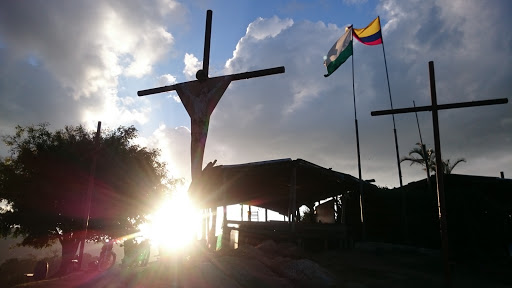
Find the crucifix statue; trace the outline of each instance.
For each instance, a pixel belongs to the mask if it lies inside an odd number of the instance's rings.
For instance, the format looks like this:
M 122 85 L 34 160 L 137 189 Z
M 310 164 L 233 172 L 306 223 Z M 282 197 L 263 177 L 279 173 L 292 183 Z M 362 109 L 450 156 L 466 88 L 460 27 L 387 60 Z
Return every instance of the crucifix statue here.
M 440 220 L 443 256 L 444 260 L 445 282 L 446 287 L 451 285 L 451 270 L 449 246 L 447 230 L 446 209 L 445 201 L 444 180 L 444 170 L 441 155 L 441 149 L 439 131 L 438 114 L 438 110 L 480 106 L 508 103 L 508 98 L 503 98 L 477 101 L 446 104 L 437 105 L 437 99 L 435 81 L 434 64 L 431 60 L 429 64 L 430 88 L 431 92 L 431 106 L 426 106 L 376 111 L 372 111 L 370 115 L 375 116 L 406 113 L 428 111 L 432 112 L 435 151 L 437 192 L 439 207 Z
M 203 68 L 196 73 L 197 80 L 156 88 L 138 91 L 138 96 L 142 96 L 171 91 L 176 91 L 187 111 L 191 119 L 191 174 L 192 180 L 196 179 L 202 171 L 202 165 L 204 154 L 205 145 L 207 137 L 210 117 L 213 111 L 231 82 L 233 81 L 276 74 L 284 73 L 285 69 L 283 66 L 267 69 L 215 77 L 208 77 L 212 15 L 212 10 L 208 10 L 206 19 L 205 42 L 203 60 Z

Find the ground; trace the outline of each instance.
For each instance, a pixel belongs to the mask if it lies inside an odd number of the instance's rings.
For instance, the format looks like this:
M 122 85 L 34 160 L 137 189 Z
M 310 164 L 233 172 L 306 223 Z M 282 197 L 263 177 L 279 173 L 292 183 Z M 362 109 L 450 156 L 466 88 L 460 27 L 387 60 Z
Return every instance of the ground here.
M 179 262 L 174 259 L 160 259 L 147 266 L 128 270 L 115 267 L 105 273 L 79 271 L 64 277 L 25 284 L 19 287 L 175 287 L 346 287 L 350 288 L 393 287 L 443 287 L 444 279 L 442 259 L 436 251 L 405 251 L 401 249 L 368 245 L 350 249 L 332 250 L 314 253 L 303 251 L 292 245 L 278 245 L 272 242 L 266 242 L 257 247 L 245 246 L 235 250 L 197 253 L 190 258 Z M 451 287 L 512 287 L 512 281 L 506 270 L 510 271 L 510 265 L 506 266 L 487 263 L 455 264 Z

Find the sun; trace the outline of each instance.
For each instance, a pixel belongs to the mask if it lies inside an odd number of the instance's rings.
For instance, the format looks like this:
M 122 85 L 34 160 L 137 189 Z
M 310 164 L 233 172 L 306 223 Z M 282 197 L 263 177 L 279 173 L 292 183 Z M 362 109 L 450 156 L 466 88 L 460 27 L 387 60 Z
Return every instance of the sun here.
M 186 191 L 179 191 L 168 197 L 156 208 L 155 212 L 148 216 L 149 222 L 144 224 L 139 227 L 142 235 L 150 240 L 152 244 L 158 247 L 161 253 L 174 252 L 185 249 L 193 240 L 197 239 L 200 223 L 200 214 L 188 197 Z

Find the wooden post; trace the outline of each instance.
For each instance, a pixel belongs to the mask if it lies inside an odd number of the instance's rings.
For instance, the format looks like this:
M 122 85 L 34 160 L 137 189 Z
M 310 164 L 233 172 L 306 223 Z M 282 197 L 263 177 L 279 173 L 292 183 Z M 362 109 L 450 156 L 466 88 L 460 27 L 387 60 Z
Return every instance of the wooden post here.
M 176 91 L 187 111 L 191 120 L 191 175 L 192 181 L 197 180 L 202 171 L 202 165 L 209 124 L 210 116 L 226 90 L 232 81 L 240 80 L 277 74 L 286 72 L 283 66 L 260 70 L 228 75 L 215 77 L 210 78 L 208 74 L 209 66 L 211 34 L 212 16 L 212 10 L 207 10 L 203 62 L 203 66 L 201 70 L 197 71 L 196 76 L 197 80 L 167 86 L 137 91 L 138 96 L 142 96 L 171 91 Z M 200 195 L 194 195 L 203 191 L 191 191 L 190 197 L 197 202 L 196 205 L 202 206 Z
M 203 232 L 205 236 L 204 238 L 206 241 L 207 248 L 209 248 L 209 241 L 210 241 L 209 237 L 210 217 L 210 209 L 208 208 L 206 209 L 204 209 L 204 216 L 205 221 L 203 221 L 205 227 Z
M 205 41 L 203 57 L 203 69 L 204 77 L 205 75 L 207 79 L 209 75 L 209 65 L 211 36 L 212 16 L 212 10 L 207 10 L 206 24 L 205 29 Z M 196 79 L 200 80 L 202 79 L 199 79 L 201 76 Z M 197 74 L 196 77 L 198 76 Z
M 291 193 L 290 213 L 290 217 L 289 221 L 291 221 L 291 228 L 292 232 L 295 232 L 295 227 L 296 217 L 295 213 L 296 209 L 296 170 L 297 170 L 295 165 L 293 165 L 291 173 L 290 187 Z
M 438 110 L 480 106 L 509 103 L 507 98 L 506 98 L 467 102 L 438 105 L 437 100 L 435 80 L 434 65 L 433 61 L 429 61 L 430 88 L 431 92 L 431 106 L 426 106 L 376 111 L 371 112 L 371 116 L 376 116 L 392 114 L 396 114 L 426 111 L 432 111 L 433 126 L 436 160 L 436 171 L 438 199 L 440 209 L 440 223 L 442 243 L 445 278 L 445 286 L 451 286 L 451 273 L 450 252 L 447 229 L 446 209 L 444 183 L 444 170 L 441 155 L 441 150 L 439 130 Z
M 210 241 L 210 246 L 212 250 L 216 250 L 217 239 L 216 235 L 217 223 L 217 215 L 218 207 L 214 207 L 213 209 L 212 207 L 212 213 L 210 233 L 210 237 L 209 243 Z
M 441 214 L 440 225 L 441 225 L 442 241 L 443 255 L 445 267 L 445 285 L 450 287 L 451 281 L 450 254 L 447 228 L 446 209 L 444 185 L 444 169 L 441 155 L 441 150 L 439 129 L 438 114 L 437 99 L 435 78 L 434 65 L 433 61 L 429 61 L 430 88 L 431 92 L 432 116 L 434 137 L 436 164 L 436 181 Z
M 93 191 L 94 189 L 94 180 L 96 167 L 97 155 L 99 147 L 100 134 L 101 128 L 101 121 L 98 121 L 97 127 L 97 131 L 95 136 L 94 145 L 94 150 L 92 154 L 92 160 L 90 168 L 87 196 L 85 204 L 84 230 L 80 245 L 78 261 L 78 266 L 80 270 L 82 266 L 85 242 L 87 237 L 88 223 L 90 216 L 90 211 Z

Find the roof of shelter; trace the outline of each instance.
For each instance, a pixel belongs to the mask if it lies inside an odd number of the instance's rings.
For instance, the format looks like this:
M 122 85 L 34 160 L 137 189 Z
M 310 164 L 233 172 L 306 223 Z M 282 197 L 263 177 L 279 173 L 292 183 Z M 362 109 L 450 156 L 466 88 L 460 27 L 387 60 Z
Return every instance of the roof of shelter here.
M 200 201 L 202 207 L 215 207 L 243 203 L 273 210 L 282 214 L 287 214 L 290 201 L 293 169 L 296 168 L 296 208 L 305 205 L 310 205 L 322 200 L 351 191 L 358 191 L 360 180 L 350 175 L 335 171 L 329 168 L 325 168 L 301 159 L 294 160 L 288 158 L 274 160 L 232 165 L 221 165 L 215 166 L 215 162 L 207 165 L 198 181 L 192 184 L 190 190 Z M 372 185 L 365 182 L 364 185 Z

